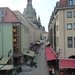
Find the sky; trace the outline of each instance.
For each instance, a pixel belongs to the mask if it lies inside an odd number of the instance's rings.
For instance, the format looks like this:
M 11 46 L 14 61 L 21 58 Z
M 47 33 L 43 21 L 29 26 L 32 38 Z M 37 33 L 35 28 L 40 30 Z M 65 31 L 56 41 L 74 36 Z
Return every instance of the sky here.
M 37 16 L 37 17 L 40 16 L 42 26 L 46 27 L 45 28 L 45 31 L 49 32 L 48 31 L 48 25 L 50 18 L 51 15 L 53 10 L 54 10 L 55 5 L 56 7 L 56 2 L 60 0 L 32 0 L 32 4 L 34 9 L 36 10 Z M 26 9 L 27 1 L 28 0 L 1 0 L 0 3 L 0 7 L 9 7 L 12 11 L 17 10 L 21 12 L 22 14 L 24 10 L 25 7 Z

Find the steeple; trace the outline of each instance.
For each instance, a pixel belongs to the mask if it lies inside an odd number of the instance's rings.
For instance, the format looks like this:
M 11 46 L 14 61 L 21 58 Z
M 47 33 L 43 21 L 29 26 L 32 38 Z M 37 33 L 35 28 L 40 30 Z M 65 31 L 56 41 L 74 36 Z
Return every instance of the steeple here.
M 27 8 L 32 8 L 32 0 L 27 0 Z
M 41 19 L 40 21 L 40 16 L 38 16 L 38 21 L 40 24 Z
M 27 17 L 31 22 L 35 22 L 37 20 L 36 16 L 36 12 L 34 8 L 33 9 L 32 0 L 27 0 L 27 7 L 25 8 L 23 13 L 24 17 Z
M 28 3 L 26 4 L 31 4 L 32 6 L 32 0 L 27 0 Z

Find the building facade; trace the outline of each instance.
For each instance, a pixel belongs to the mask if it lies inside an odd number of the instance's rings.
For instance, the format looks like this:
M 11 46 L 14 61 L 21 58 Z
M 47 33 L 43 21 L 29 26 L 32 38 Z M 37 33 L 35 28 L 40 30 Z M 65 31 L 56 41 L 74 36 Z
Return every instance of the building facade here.
M 48 30 L 49 28 L 49 37 L 50 43 L 52 47 L 60 56 L 61 57 L 68 57 L 75 56 L 75 50 L 74 52 L 75 46 L 75 32 L 74 34 L 75 30 L 75 1 L 73 0 L 60 0 L 60 1 L 56 3 L 56 7 L 55 7 L 53 12 L 52 13 L 49 23 Z
M 47 41 L 48 39 L 48 32 L 44 31 L 43 32 L 43 37 L 41 37 Z
M 25 23 L 24 23 L 22 19 L 20 21 L 20 17 L 16 16 L 13 12 L 13 10 L 12 12 L 9 8 L 5 7 L 2 7 L 4 8 L 0 8 L 0 18 L 3 18 L 1 19 L 0 20 L 0 57 L 12 57 L 12 63 L 15 65 L 19 65 L 23 62 L 21 62 L 22 55 L 23 57 L 23 52 L 21 51 L 28 49 L 29 49 L 29 30 Z M 11 51 L 10 53 L 9 55 L 9 51 Z
M 42 27 L 40 19 L 40 18 L 39 16 L 37 21 L 37 17 L 36 12 L 32 5 L 32 0 L 27 0 L 27 6 L 24 10 L 23 15 L 30 25 L 29 26 L 29 30 L 30 34 L 29 32 L 30 36 L 30 43 L 35 43 L 35 41 L 40 40 L 42 37 Z

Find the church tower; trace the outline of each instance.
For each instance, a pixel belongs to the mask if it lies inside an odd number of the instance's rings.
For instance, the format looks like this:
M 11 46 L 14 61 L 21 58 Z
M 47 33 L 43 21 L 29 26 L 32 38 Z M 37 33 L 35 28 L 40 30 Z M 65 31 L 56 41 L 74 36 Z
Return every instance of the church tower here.
M 30 8 L 28 7 L 32 8 L 32 0 L 27 0 L 27 8 Z
M 41 19 L 40 21 L 40 16 L 38 16 L 38 23 L 40 23 Z
M 31 4 L 32 6 L 32 0 L 27 0 L 28 3 L 26 4 Z
M 27 0 L 27 7 L 24 9 L 23 16 L 30 20 L 32 22 L 33 22 L 37 21 L 36 12 L 32 5 L 32 0 Z

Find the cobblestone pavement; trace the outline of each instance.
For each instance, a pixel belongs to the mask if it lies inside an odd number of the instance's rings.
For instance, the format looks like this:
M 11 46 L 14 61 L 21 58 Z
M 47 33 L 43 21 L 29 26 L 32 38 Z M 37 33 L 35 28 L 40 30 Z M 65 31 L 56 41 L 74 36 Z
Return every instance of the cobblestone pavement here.
M 19 74 L 17 75 L 49 75 L 48 68 L 47 69 L 47 64 L 45 54 L 44 45 L 42 45 L 37 56 L 37 68 L 33 67 L 30 69 L 29 70 L 31 71 L 26 71 Z
M 44 45 L 40 48 L 39 52 L 40 54 L 39 53 L 37 62 L 38 66 L 36 70 L 37 71 L 33 71 L 35 72 L 31 75 L 49 75 L 47 65 L 45 54 Z

